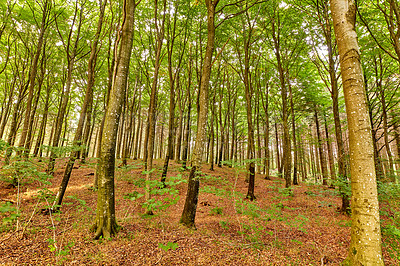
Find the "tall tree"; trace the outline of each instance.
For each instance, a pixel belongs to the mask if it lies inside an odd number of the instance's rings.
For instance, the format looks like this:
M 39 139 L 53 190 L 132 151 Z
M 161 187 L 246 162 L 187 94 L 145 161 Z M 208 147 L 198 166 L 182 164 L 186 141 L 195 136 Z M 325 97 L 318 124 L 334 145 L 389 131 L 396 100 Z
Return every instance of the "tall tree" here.
M 76 61 L 78 59 L 78 55 L 83 51 L 80 49 L 78 49 L 81 38 L 81 31 L 84 18 L 85 3 L 81 3 L 77 0 L 75 3 L 75 8 L 73 17 L 72 22 L 68 31 L 66 39 L 64 39 L 62 28 L 59 24 L 61 19 L 56 19 L 57 32 L 58 32 L 66 54 L 67 64 L 67 72 L 66 83 L 62 94 L 59 108 L 56 121 L 55 120 L 54 132 L 52 142 L 52 146 L 55 148 L 59 146 L 60 139 L 62 135 L 62 128 L 66 114 L 71 91 L 71 87 L 73 80 L 73 73 Z M 54 172 L 55 160 L 57 156 L 56 152 L 52 150 L 50 155 L 50 159 L 48 165 L 47 173 L 53 174 Z M 75 35 L 75 41 L 73 36 Z
M 42 9 L 42 19 L 39 28 L 40 28 L 39 33 L 35 54 L 32 63 L 30 71 L 29 80 L 29 86 L 27 104 L 22 132 L 20 136 L 19 145 L 20 148 L 24 148 L 27 141 L 28 132 L 32 130 L 32 127 L 35 113 L 31 111 L 32 107 L 32 103 L 34 95 L 34 91 L 36 83 L 36 79 L 40 54 L 42 53 L 42 46 L 44 42 L 45 33 L 51 22 L 51 17 L 50 17 L 52 9 L 52 2 L 48 0 L 45 0 L 40 8 Z M 35 15 L 34 7 L 29 6 L 34 16 Z
M 92 44 L 90 57 L 88 63 L 88 73 L 86 90 L 84 99 L 80 114 L 77 128 L 74 137 L 73 144 L 79 147 L 82 145 L 82 137 L 85 121 L 88 123 L 88 119 L 91 115 L 92 106 L 93 102 L 93 89 L 95 78 L 95 68 L 97 59 L 98 51 L 98 44 L 100 40 L 100 34 L 101 34 L 105 8 L 107 0 L 99 0 L 99 18 L 97 26 L 97 30 Z M 60 206 L 69 181 L 74 164 L 79 154 L 79 150 L 77 150 L 72 152 L 66 167 L 64 173 L 63 179 L 61 183 L 54 203 L 56 207 Z
M 181 65 L 183 61 L 183 57 L 185 53 L 188 39 L 188 33 L 189 27 L 188 23 L 190 19 L 186 18 L 185 25 L 181 31 L 177 30 L 178 14 L 179 9 L 182 5 L 181 1 L 176 1 L 176 2 L 173 8 L 174 10 L 174 16 L 172 19 L 172 21 L 168 20 L 167 30 L 168 32 L 167 40 L 168 66 L 169 83 L 170 88 L 169 111 L 168 138 L 167 150 L 164 162 L 163 170 L 162 175 L 161 182 L 165 183 L 166 176 L 168 169 L 169 160 L 173 157 L 173 153 L 174 149 L 173 144 L 174 139 L 175 119 L 176 92 L 175 92 L 177 83 L 181 69 Z M 183 32 L 184 30 L 184 36 L 180 43 L 178 58 L 176 65 L 173 64 L 173 54 L 175 47 L 175 42 L 180 39 L 176 38 Z
M 202 159 L 203 143 L 206 133 L 206 125 L 208 110 L 208 90 L 211 72 L 212 62 L 212 57 L 214 49 L 215 35 L 215 16 L 216 8 L 220 0 L 205 0 L 207 11 L 207 43 L 203 65 L 199 93 L 199 104 L 198 125 L 195 145 L 192 157 L 192 167 L 189 176 L 188 188 L 184 207 L 180 221 L 182 224 L 188 227 L 195 227 L 195 218 L 198 200 L 199 187 L 200 183 L 198 178 Z
M 134 20 L 135 9 L 141 0 L 137 1 L 133 0 L 124 0 L 123 5 L 123 17 L 116 45 L 119 49 L 116 49 L 116 62 L 113 77 L 113 82 L 104 121 L 104 126 L 98 171 L 98 191 L 96 217 L 92 228 L 95 232 L 95 239 L 102 237 L 107 238 L 113 235 L 117 232 L 117 225 L 115 217 L 115 194 L 114 189 L 115 155 L 116 142 L 118 130 L 118 124 L 122 107 L 122 103 L 125 97 L 130 59 L 132 51 L 133 42 Z
M 377 191 L 376 176 L 374 164 L 374 153 L 372 141 L 371 126 L 368 114 L 368 108 L 366 100 L 366 94 L 360 59 L 360 52 L 355 28 L 356 20 L 356 3 L 352 0 L 330 0 L 335 33 L 338 44 L 347 116 L 348 120 L 350 155 L 350 163 L 352 195 L 351 199 L 352 217 L 351 242 L 349 250 L 348 260 L 351 265 L 384 265 L 381 247 L 381 240 L 379 210 L 379 205 L 377 195 Z

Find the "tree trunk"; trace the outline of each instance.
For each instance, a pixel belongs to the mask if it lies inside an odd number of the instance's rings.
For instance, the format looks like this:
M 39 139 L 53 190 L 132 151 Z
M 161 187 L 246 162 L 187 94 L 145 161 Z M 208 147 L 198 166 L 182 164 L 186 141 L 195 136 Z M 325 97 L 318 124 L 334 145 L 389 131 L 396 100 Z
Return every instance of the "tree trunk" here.
M 97 57 L 98 50 L 97 47 L 99 41 L 102 25 L 103 20 L 106 1 L 102 4 L 100 0 L 100 14 L 96 33 L 93 44 L 91 48 L 91 54 L 88 63 L 88 75 L 85 96 L 81 110 L 79 119 L 77 127 L 73 141 L 73 145 L 80 146 L 82 145 L 82 137 L 85 121 L 87 117 L 91 115 L 92 106 L 93 102 L 93 89 L 95 77 L 95 68 Z M 79 153 L 79 150 L 72 152 L 67 164 L 62 181 L 61 183 L 52 208 L 60 208 L 71 174 L 75 161 Z
M 140 147 L 139 143 L 141 142 L 142 130 L 142 123 L 140 103 L 140 97 L 139 100 L 138 117 L 136 136 L 135 141 L 134 147 L 135 145 L 134 151 L 133 160 L 137 160 L 138 158 L 138 154 L 140 154 Z
M 38 65 L 39 58 L 42 51 L 42 47 L 44 40 L 45 33 L 47 26 L 48 21 L 47 21 L 49 14 L 49 9 L 51 8 L 51 4 L 46 0 L 43 4 L 43 12 L 42 19 L 39 32 L 38 42 L 35 54 L 30 71 L 29 82 L 29 91 L 27 101 L 27 105 L 25 113 L 25 118 L 24 120 L 22 132 L 20 136 L 19 145 L 20 148 L 24 148 L 28 133 L 31 129 L 32 125 L 32 120 L 34 117 L 34 112 L 31 111 L 32 107 L 32 103 L 34 95 L 35 82 L 37 73 Z M 23 151 L 19 151 L 18 154 L 19 154 Z
M 368 115 L 368 107 L 366 101 L 366 95 L 360 60 L 360 53 L 355 29 L 356 15 L 356 7 L 355 2 L 343 0 L 331 0 L 331 7 L 334 24 L 335 33 L 338 44 L 347 116 L 348 120 L 350 155 L 350 161 L 352 196 L 351 200 L 352 216 L 351 242 L 349 250 L 348 260 L 351 265 L 384 265 L 381 247 L 380 221 L 379 214 L 379 205 L 377 195 L 376 175 L 374 164 L 374 154 L 371 131 L 371 124 Z
M 9 87 L 10 87 L 9 96 L 8 94 L 8 99 L 4 98 L 5 109 L 6 110 L 2 109 L 2 114 L 0 126 L 0 138 L 3 138 L 4 133 L 5 129 L 10 113 L 10 112 L 12 105 L 12 100 L 14 96 L 14 89 L 16 81 L 16 76 L 15 78 L 14 76 L 13 81 Z M 7 85 L 6 83 L 6 87 L 7 89 Z
M 294 155 L 293 162 L 293 183 L 294 185 L 298 185 L 298 172 L 297 174 L 298 166 L 298 152 L 296 140 L 296 129 L 295 118 L 294 107 L 292 89 L 290 83 L 289 85 L 288 83 L 290 101 L 291 109 L 291 117 L 292 127 L 293 151 L 293 157 Z
M 271 25 L 272 25 L 272 32 L 276 58 L 277 60 L 277 65 L 278 69 L 281 88 L 282 112 L 283 141 L 283 154 L 282 158 L 283 162 L 283 167 L 285 183 L 286 188 L 290 187 L 292 182 L 291 177 L 291 143 L 289 134 L 288 117 L 287 96 L 287 92 L 284 69 L 283 69 L 280 52 L 280 41 L 279 24 L 277 30 L 276 28 L 274 20 Z
M 117 45 L 119 44 L 119 49 L 113 77 L 113 85 L 111 89 L 108 105 L 105 116 L 104 125 L 98 171 L 98 192 L 96 216 L 93 228 L 95 232 L 95 240 L 101 237 L 108 238 L 117 232 L 117 225 L 115 217 L 115 194 L 114 190 L 115 152 L 118 125 L 123 101 L 125 97 L 130 58 L 132 49 L 134 25 L 134 15 L 137 4 L 134 0 L 125 0 L 123 7 L 123 21 Z
M 214 91 L 213 98 L 211 108 L 211 112 L 210 131 L 210 135 L 211 133 L 210 140 L 210 150 L 209 154 L 210 158 L 210 170 L 213 171 L 214 171 L 214 141 L 215 136 L 214 127 L 215 106 L 215 93 Z
M 183 145 L 182 164 L 182 168 L 186 170 L 187 168 L 187 163 L 189 152 L 189 141 L 190 131 L 190 127 L 191 119 L 190 121 L 191 109 L 191 104 L 190 95 L 188 99 L 189 100 L 187 113 L 187 117 L 185 133 L 185 137 Z
M 82 9 L 79 16 L 79 21 L 77 29 L 77 34 L 75 42 L 72 48 L 70 46 L 71 39 L 72 34 L 69 35 L 67 42 L 66 50 L 67 56 L 67 75 L 66 84 L 63 92 L 61 96 L 61 102 L 56 121 L 55 125 L 53 138 L 52 145 L 53 148 L 57 148 L 59 146 L 59 142 L 62 131 L 62 127 L 69 100 L 71 87 L 73 76 L 72 76 L 78 48 L 78 44 L 80 40 L 80 32 L 82 24 L 83 14 L 83 6 L 79 7 Z M 57 156 L 55 152 L 51 151 L 47 172 L 53 176 L 54 173 L 55 160 Z M 70 34 L 75 26 L 73 22 L 70 29 Z M 75 12 L 77 12 L 78 6 L 76 6 Z
M 192 167 L 189 176 L 188 188 L 184 207 L 180 221 L 182 224 L 188 227 L 195 227 L 195 218 L 197 206 L 199 189 L 200 183 L 198 177 L 201 166 L 202 152 L 203 143 L 206 133 L 206 126 L 208 110 L 208 90 L 212 64 L 212 57 L 214 49 L 215 33 L 215 26 L 214 22 L 216 7 L 219 1 L 220 0 L 205 0 L 207 8 L 207 15 L 208 37 L 202 72 L 202 73 L 199 91 L 199 106 L 198 125 L 195 145 L 192 157 Z
M 334 187 L 332 182 L 336 180 L 336 173 L 335 169 L 333 153 L 329 136 L 328 124 L 325 114 L 324 116 L 325 134 L 327 147 L 328 153 L 329 164 L 331 181 L 330 187 Z
M 317 137 L 318 143 L 317 148 L 318 146 L 319 157 L 321 170 L 322 178 L 322 183 L 323 185 L 327 185 L 327 177 L 328 179 L 327 167 L 324 149 L 323 148 L 323 144 L 320 131 L 320 127 L 319 122 L 317 110 L 315 109 L 314 113 L 316 128 Z
M 379 66 L 380 68 L 378 72 L 378 63 L 375 57 L 375 67 L 376 83 L 377 89 L 379 93 L 382 110 L 383 127 L 383 131 L 384 143 L 388 159 L 388 169 L 387 173 L 386 178 L 392 182 L 395 182 L 395 177 L 393 165 L 393 156 L 391 151 L 389 139 L 389 135 L 388 131 L 389 131 L 388 121 L 387 106 L 385 97 L 385 93 L 384 89 L 382 85 L 382 73 L 383 71 L 382 58 L 379 54 Z
M 21 104 L 28 86 L 22 84 L 19 93 L 17 100 L 17 101 L 14 105 L 10 128 L 7 139 L 7 142 L 10 147 L 7 148 L 5 158 L 5 165 L 9 164 L 9 161 L 13 151 L 12 145 L 13 147 L 15 140 L 18 127 L 18 115 L 20 111 Z
M 44 141 L 44 138 L 46 133 L 46 129 L 48 113 L 49 106 L 50 94 L 49 90 L 47 91 L 44 109 L 44 113 L 43 114 L 41 123 L 39 127 L 39 132 L 35 146 L 34 151 L 34 155 L 35 157 L 39 155 L 39 152 Z
M 177 129 L 175 128 L 176 131 L 175 150 L 174 154 L 175 158 L 176 161 L 179 162 L 181 157 L 181 150 L 183 126 L 183 109 L 181 105 L 181 101 L 180 96 L 178 96 L 179 116 L 178 120 Z
M 274 123 L 275 131 L 275 135 L 276 153 L 276 160 L 278 172 L 279 177 L 280 176 L 282 176 L 282 172 L 280 156 L 279 140 L 278 131 L 277 122 Z
M 245 39 L 245 45 L 244 49 L 245 53 L 244 66 L 244 76 L 243 74 L 245 91 L 246 105 L 246 111 L 248 135 L 248 159 L 250 162 L 248 166 L 249 183 L 248 187 L 248 191 L 246 197 L 252 202 L 255 198 L 254 192 L 255 182 L 255 164 L 254 160 L 256 151 L 255 150 L 254 129 L 252 117 L 252 96 L 250 80 L 250 37 L 249 35 L 246 41 Z
M 156 51 L 154 72 L 153 81 L 151 89 L 150 100 L 148 112 L 148 136 L 146 148 L 147 148 L 147 152 L 145 157 L 146 163 L 146 178 L 145 199 L 146 201 L 150 200 L 150 186 L 149 181 L 151 180 L 153 163 L 153 159 L 155 136 L 156 116 L 157 100 L 156 102 L 157 96 L 158 77 L 161 64 L 161 51 L 163 43 L 164 35 L 164 28 L 166 4 L 166 0 L 163 1 L 163 8 L 164 12 L 161 28 L 158 28 L 158 10 L 157 6 L 158 0 L 155 0 L 155 5 L 154 16 L 156 31 L 157 40 L 156 43 L 157 47 Z M 148 214 L 152 214 L 152 210 L 147 208 L 146 213 Z

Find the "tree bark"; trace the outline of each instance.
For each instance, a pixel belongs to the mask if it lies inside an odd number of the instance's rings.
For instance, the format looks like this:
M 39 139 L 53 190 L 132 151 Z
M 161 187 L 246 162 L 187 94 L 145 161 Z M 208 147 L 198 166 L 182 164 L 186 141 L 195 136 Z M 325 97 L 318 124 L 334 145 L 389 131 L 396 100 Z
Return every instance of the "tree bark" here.
M 87 119 L 88 115 L 90 117 L 92 108 L 93 100 L 93 89 L 95 78 L 95 69 L 98 51 L 97 46 L 99 41 L 102 25 L 104 14 L 105 6 L 107 1 L 105 0 L 103 5 L 100 0 L 100 14 L 97 27 L 97 31 L 91 48 L 91 52 L 90 57 L 88 63 L 88 71 L 87 84 L 85 93 L 85 97 L 83 103 L 80 114 L 77 127 L 73 141 L 73 145 L 78 147 L 82 145 L 82 137 L 85 121 L 88 123 Z M 75 149 L 71 154 L 64 172 L 64 175 L 54 202 L 52 207 L 56 209 L 60 208 L 72 171 L 75 161 L 77 158 L 80 151 Z
M 288 118 L 287 95 L 287 85 L 285 79 L 285 75 L 284 70 L 282 64 L 280 50 L 280 45 L 279 24 L 277 30 L 274 19 L 271 24 L 272 26 L 272 31 L 275 54 L 277 61 L 277 65 L 278 69 L 281 88 L 282 112 L 283 141 L 283 154 L 282 158 L 283 162 L 283 168 L 285 183 L 286 188 L 290 187 L 292 183 L 291 176 L 291 143 L 289 133 Z M 278 22 L 279 20 L 279 13 L 278 16 Z
M 215 26 L 214 22 L 216 7 L 219 1 L 220 0 L 205 0 L 207 8 L 207 29 L 208 27 L 207 43 L 203 66 L 199 92 L 199 105 L 198 126 L 195 145 L 192 157 L 192 167 L 189 176 L 188 188 L 184 207 L 180 221 L 182 224 L 188 227 L 195 227 L 195 218 L 198 200 L 199 187 L 200 183 L 198 177 L 201 165 L 203 142 L 205 138 L 208 109 L 208 90 L 212 64 L 212 55 L 214 50 L 215 32 Z
M 381 240 L 379 210 L 379 205 L 377 195 L 377 191 L 376 176 L 374 164 L 374 154 L 371 131 L 371 125 L 368 114 L 368 109 L 360 59 L 360 54 L 355 26 L 356 18 L 356 6 L 354 1 L 350 0 L 330 0 L 336 38 L 338 41 L 338 45 L 344 92 L 348 122 L 350 154 L 350 163 L 352 196 L 351 200 L 352 216 L 351 242 L 349 250 L 348 260 L 351 265 L 384 265 L 381 247 Z
M 44 41 L 44 37 L 48 22 L 49 11 L 51 8 L 51 4 L 46 0 L 43 4 L 43 12 L 42 19 L 39 32 L 38 42 L 35 54 L 30 71 L 29 82 L 29 90 L 25 115 L 22 132 L 20 136 L 19 145 L 20 148 L 24 148 L 26 141 L 28 132 L 31 130 L 32 125 L 34 116 L 34 111 L 32 115 L 32 103 L 34 95 L 35 82 L 37 74 L 38 64 L 39 58 L 42 51 L 42 46 Z M 18 154 L 19 154 L 23 151 L 19 151 Z
M 324 114 L 324 118 L 325 134 L 327 147 L 329 163 L 330 173 L 331 182 L 330 186 L 333 187 L 334 187 L 332 182 L 336 180 L 336 172 L 334 163 L 333 150 L 332 152 L 331 142 L 329 136 L 328 123 L 325 115 Z
M 318 146 L 319 157 L 321 169 L 322 179 L 322 183 L 323 185 L 327 185 L 327 179 L 328 177 L 326 160 L 325 153 L 323 147 L 323 143 L 320 131 L 320 127 L 319 122 L 317 109 L 315 109 L 314 114 L 316 126 L 316 130 L 318 143 L 317 148 Z
M 123 4 L 123 23 L 121 27 L 120 35 L 118 41 L 119 48 L 113 76 L 113 85 L 111 89 L 108 105 L 105 116 L 104 125 L 98 171 L 98 191 L 96 217 L 94 223 L 95 239 L 99 239 L 101 236 L 108 238 L 117 232 L 117 225 L 115 217 L 115 198 L 114 185 L 115 163 L 115 153 L 118 125 L 123 101 L 125 97 L 130 58 L 132 49 L 134 25 L 134 15 L 136 6 L 140 3 L 133 0 L 125 0 Z

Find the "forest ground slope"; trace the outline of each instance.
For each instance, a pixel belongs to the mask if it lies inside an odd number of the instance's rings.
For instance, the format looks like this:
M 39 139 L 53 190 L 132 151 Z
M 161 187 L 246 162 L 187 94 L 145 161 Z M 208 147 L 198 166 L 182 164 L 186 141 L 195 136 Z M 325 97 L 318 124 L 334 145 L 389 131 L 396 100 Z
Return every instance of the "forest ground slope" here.
M 0 233 L 0 264 L 15 265 L 27 264 L 42 265 L 55 264 L 78 265 L 337 265 L 345 259 L 350 241 L 350 217 L 337 212 L 341 201 L 334 189 L 304 182 L 292 189 L 284 189 L 283 179 L 276 177 L 266 180 L 260 175 L 256 175 L 255 202 L 245 200 L 247 189 L 244 171 L 231 168 L 227 166 L 215 167 L 215 171 L 209 171 L 209 166 L 204 165 L 196 218 L 196 231 L 178 225 L 186 194 L 186 179 L 188 172 L 175 162 L 171 163 L 167 189 L 160 190 L 156 181 L 152 186 L 152 201 L 148 203 L 153 207 L 155 216 L 143 216 L 144 173 L 140 161 L 128 161 L 128 167 L 116 169 L 116 217 L 121 229 L 114 238 L 94 240 L 90 229 L 95 213 L 97 193 L 92 189 L 95 162 L 76 166 L 73 172 L 60 213 L 45 214 L 41 211 L 52 202 L 41 196 L 44 192 L 55 193 L 63 175 L 66 160 L 58 160 L 54 178 L 49 181 L 53 184 L 45 186 L 49 191 L 38 188 L 39 182 L 22 185 L 19 189 L 0 181 L 0 203 L 11 202 L 15 207 L 20 196 L 21 215 L 11 223 L 2 225 Z M 161 175 L 162 162 L 157 160 L 153 177 L 158 180 Z M 394 265 L 399 262 L 391 259 L 384 250 L 387 265 Z M 11 213 L 2 213 L 0 219 Z

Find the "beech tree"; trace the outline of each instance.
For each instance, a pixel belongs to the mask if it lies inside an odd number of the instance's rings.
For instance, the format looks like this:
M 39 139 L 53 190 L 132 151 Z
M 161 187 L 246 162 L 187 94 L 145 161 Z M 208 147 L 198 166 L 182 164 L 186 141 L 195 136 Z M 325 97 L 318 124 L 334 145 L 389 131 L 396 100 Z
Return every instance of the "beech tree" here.
M 122 103 L 124 99 L 127 85 L 127 79 L 129 71 L 129 66 L 133 41 L 134 18 L 135 10 L 140 1 L 130 0 L 125 0 L 123 4 L 123 19 L 120 28 L 120 34 L 117 40 L 116 46 L 118 47 L 116 57 L 116 62 L 113 77 L 113 82 L 104 121 L 104 126 L 98 171 L 98 191 L 96 216 L 93 227 L 96 239 L 103 237 L 108 238 L 116 233 L 118 228 L 115 218 L 115 201 L 114 182 L 115 160 L 115 151 L 118 128 L 118 124 L 122 107 Z
M 200 1 L 132 0 L 116 1 L 96 0 L 57 1 L 53 0 L 29 0 L 23 3 L 13 0 L 0 2 L 0 136 L 3 140 L 6 169 L 20 160 L 46 163 L 50 174 L 66 167 L 53 207 L 60 207 L 73 169 L 94 162 L 98 163 L 94 187 L 97 191 L 97 209 L 93 227 L 96 238 L 109 237 L 116 233 L 114 177 L 116 162 L 124 171 L 141 166 L 143 176 L 132 174 L 136 178 L 142 178 L 146 204 L 154 200 L 150 181 L 161 179 L 160 189 L 165 189 L 166 178 L 177 163 L 182 164 L 181 175 L 189 181 L 180 222 L 189 228 L 194 228 L 203 166 L 219 172 L 221 167 L 247 168 L 248 178 L 237 182 L 248 182 L 247 200 L 262 196 L 266 188 L 256 187 L 260 177 L 279 181 L 287 188 L 305 181 L 340 187 L 342 195 L 342 211 L 350 213 L 349 194 L 344 193 L 351 180 L 352 239 L 348 259 L 352 264 L 379 265 L 382 261 L 376 178 L 386 186 L 397 182 L 400 163 L 399 88 L 399 26 L 398 5 L 396 1 L 359 3 L 359 9 L 349 0 L 315 0 L 266 1 L 260 0 L 210 0 Z M 359 43 L 357 42 L 355 18 L 357 12 L 361 22 Z M 20 185 L 18 179 L 12 175 L 10 184 Z M 12 156 L 15 150 L 26 157 Z M 298 188 L 288 190 L 297 193 Z M 159 174 L 160 162 L 163 167 Z
M 349 261 L 351 265 L 384 265 L 382 255 L 379 210 L 379 205 L 377 195 L 376 174 L 374 166 L 374 154 L 372 141 L 370 118 L 369 120 L 365 88 L 361 65 L 361 58 L 355 29 L 356 17 L 356 6 L 354 1 L 338 0 L 330 0 L 331 8 L 334 25 L 335 34 L 338 41 L 338 45 L 344 92 L 349 131 L 350 161 L 352 196 L 351 200 L 352 216 L 351 242 L 349 250 Z
M 202 148 L 205 137 L 206 124 L 208 111 L 208 90 L 211 72 L 212 62 L 212 57 L 214 49 L 215 37 L 215 16 L 216 8 L 220 0 L 205 0 L 207 11 L 207 44 L 203 63 L 199 93 L 199 103 L 198 126 L 196 137 L 196 141 L 192 157 L 192 167 L 189 174 L 188 189 L 184 207 L 180 221 L 182 224 L 188 227 L 195 227 L 195 218 L 198 200 L 199 186 L 200 183 L 198 178 L 202 160 Z

